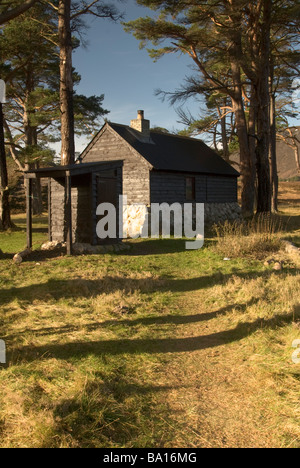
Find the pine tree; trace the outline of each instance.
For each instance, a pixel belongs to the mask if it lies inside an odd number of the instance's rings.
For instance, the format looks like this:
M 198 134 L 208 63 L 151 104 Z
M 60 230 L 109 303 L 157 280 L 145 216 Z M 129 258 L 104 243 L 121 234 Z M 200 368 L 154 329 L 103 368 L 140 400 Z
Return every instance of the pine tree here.
M 8 183 L 8 177 L 6 159 L 3 124 L 4 122 L 2 102 L 0 102 L 0 230 L 5 230 L 10 229 L 13 225 L 10 214 Z M 26 0 L 24 1 L 17 1 L 5 2 L 4 4 L 0 4 L 0 27 L 4 24 L 19 16 L 29 9 L 35 4 L 37 0 Z
M 61 150 L 61 162 L 63 166 L 75 163 L 74 114 L 74 110 L 73 95 L 74 87 L 72 69 L 72 53 L 73 49 L 72 36 L 72 23 L 75 28 L 84 27 L 84 22 L 83 18 L 87 15 L 91 15 L 100 18 L 108 18 L 115 21 L 121 17 L 115 6 L 106 4 L 99 0 L 88 2 L 84 0 L 73 1 L 69 0 L 58 0 L 55 2 L 51 2 L 52 7 L 56 10 L 58 17 L 58 41 L 60 53 L 60 102 L 61 124 L 61 139 L 62 143 Z
M 31 11 L 12 21 L 4 28 L 0 41 L 3 63 L 2 70 L 8 84 L 7 96 L 8 100 L 5 111 L 5 125 L 7 138 L 10 144 L 10 152 L 20 171 L 24 171 L 29 167 L 34 169 L 53 160 L 53 152 L 49 147 L 49 143 L 60 140 L 59 83 L 60 79 L 59 66 L 59 50 L 56 38 L 56 19 L 52 9 L 44 5 L 37 5 Z M 108 113 L 102 106 L 104 95 L 88 97 L 74 93 L 75 111 L 75 130 L 81 134 L 92 133 L 100 117 Z M 34 184 L 34 198 L 33 209 L 35 214 L 39 214 L 42 210 L 41 190 L 38 184 Z M 80 83 L 80 76 L 72 70 L 72 77 L 75 84 Z M 92 117 L 91 125 L 86 127 Z
M 221 2 L 197 0 L 162 1 L 158 0 L 138 0 L 137 3 L 151 8 L 161 14 L 156 18 L 142 18 L 125 24 L 125 29 L 133 33 L 143 47 L 150 41 L 156 47 L 149 50 L 150 55 L 156 59 L 168 53 L 184 53 L 192 59 L 202 79 L 211 85 L 211 89 L 225 94 L 231 99 L 240 151 L 242 188 L 242 207 L 245 214 L 252 214 L 254 205 L 255 185 L 255 171 L 258 179 L 258 193 L 257 208 L 259 212 L 269 212 L 271 208 L 271 189 L 269 155 L 271 138 L 270 111 L 270 87 L 272 39 L 275 30 L 280 38 L 287 38 L 295 44 L 299 27 L 299 20 L 295 13 L 295 1 L 282 2 L 278 0 L 259 0 L 249 3 L 242 0 L 225 0 Z M 228 72 L 220 77 L 217 64 L 221 64 Z M 289 67 L 288 60 L 285 66 Z

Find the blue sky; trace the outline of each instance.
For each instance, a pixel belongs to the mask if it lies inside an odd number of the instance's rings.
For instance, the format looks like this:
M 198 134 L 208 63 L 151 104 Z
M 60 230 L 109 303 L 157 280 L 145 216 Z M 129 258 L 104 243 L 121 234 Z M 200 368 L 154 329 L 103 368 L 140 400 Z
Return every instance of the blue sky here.
M 164 127 L 170 130 L 184 128 L 179 123 L 175 108 L 154 95 L 155 90 L 159 88 L 165 91 L 172 91 L 180 86 L 186 76 L 192 74 L 191 62 L 187 57 L 176 55 L 165 56 L 155 63 L 149 56 L 146 49 L 139 50 L 139 41 L 130 34 L 125 32 L 121 24 L 117 24 L 105 19 L 92 19 L 86 37 L 88 43 L 86 48 L 82 47 L 75 52 L 73 58 L 73 64 L 82 77 L 81 83 L 76 89 L 78 93 L 89 95 L 105 94 L 104 107 L 111 111 L 107 118 L 113 122 L 129 125 L 131 119 L 136 119 L 137 110 L 141 109 L 145 111 L 145 117 L 151 121 L 151 126 L 157 126 Z M 120 10 L 125 11 L 125 22 L 139 17 L 154 14 L 150 9 L 137 6 L 134 0 L 128 0 L 124 4 L 120 3 Z M 84 139 L 77 140 L 76 151 L 82 150 L 88 140 Z M 189 108 L 197 113 L 200 104 L 192 100 L 189 104 Z

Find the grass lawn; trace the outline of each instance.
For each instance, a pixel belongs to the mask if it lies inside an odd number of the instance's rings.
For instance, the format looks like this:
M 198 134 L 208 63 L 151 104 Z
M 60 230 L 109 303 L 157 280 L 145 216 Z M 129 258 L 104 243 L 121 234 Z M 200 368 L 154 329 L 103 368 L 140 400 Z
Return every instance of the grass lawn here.
M 300 365 L 292 363 L 293 341 L 300 338 L 299 263 L 278 252 L 265 254 L 286 262 L 282 271 L 276 271 L 255 256 L 235 257 L 233 251 L 230 262 L 214 249 L 215 239 L 209 238 L 201 251 L 185 251 L 183 240 L 138 240 L 131 243 L 131 251 L 94 256 L 66 257 L 35 253 L 19 266 L 12 264 L 12 254 L 25 247 L 24 218 L 19 215 L 13 218 L 20 230 L 0 234 L 0 247 L 3 252 L 0 262 L 0 338 L 7 342 L 8 366 L 0 366 L 0 447 L 192 447 L 300 447 L 300 416 L 299 393 Z M 296 198 L 285 197 L 281 206 L 289 227 L 282 235 L 300 245 L 300 204 Z M 34 245 L 39 246 L 46 238 L 47 218 L 34 219 Z

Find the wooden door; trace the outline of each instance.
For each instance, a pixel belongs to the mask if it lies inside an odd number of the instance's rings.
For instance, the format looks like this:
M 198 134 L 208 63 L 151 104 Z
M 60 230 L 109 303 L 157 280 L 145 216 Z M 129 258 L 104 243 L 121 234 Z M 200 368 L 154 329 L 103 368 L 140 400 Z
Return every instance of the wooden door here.
M 116 208 L 117 226 L 117 235 L 118 233 L 118 216 L 117 193 L 117 178 L 107 177 L 97 177 L 97 205 L 104 203 L 110 203 Z M 99 244 L 107 243 L 110 244 L 114 243 L 118 241 L 118 239 L 101 239 L 97 238 L 98 245 Z M 97 222 L 102 218 L 107 215 L 103 215 L 101 216 L 97 216 Z

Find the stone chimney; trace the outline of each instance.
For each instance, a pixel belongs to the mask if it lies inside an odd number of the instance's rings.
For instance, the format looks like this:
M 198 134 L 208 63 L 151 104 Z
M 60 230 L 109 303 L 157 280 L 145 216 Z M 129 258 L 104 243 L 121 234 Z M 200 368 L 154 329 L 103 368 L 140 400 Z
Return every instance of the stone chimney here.
M 144 119 L 144 111 L 139 109 L 137 119 L 133 120 L 131 120 L 130 127 L 138 131 L 145 137 L 151 138 L 150 137 L 150 121 Z

